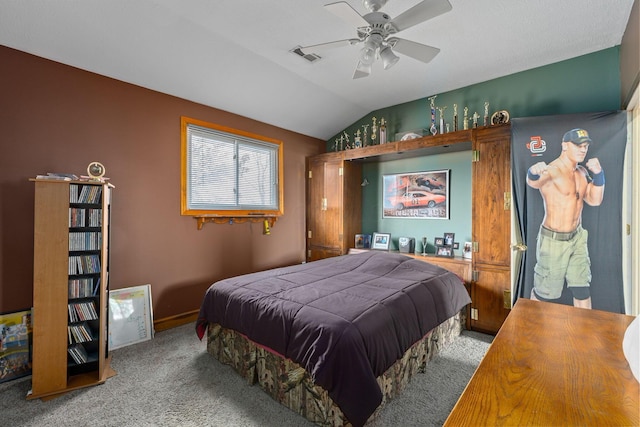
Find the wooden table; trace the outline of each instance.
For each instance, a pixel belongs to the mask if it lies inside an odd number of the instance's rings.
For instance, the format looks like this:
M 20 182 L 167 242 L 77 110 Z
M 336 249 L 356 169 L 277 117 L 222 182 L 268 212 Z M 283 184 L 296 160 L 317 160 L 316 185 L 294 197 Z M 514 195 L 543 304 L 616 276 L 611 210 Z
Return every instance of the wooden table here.
M 640 426 L 639 387 L 623 354 L 622 342 L 625 331 L 634 318 L 630 316 L 595 310 L 582 309 L 558 304 L 539 302 L 521 298 L 517 302 L 445 423 L 445 427 L 462 426 Z

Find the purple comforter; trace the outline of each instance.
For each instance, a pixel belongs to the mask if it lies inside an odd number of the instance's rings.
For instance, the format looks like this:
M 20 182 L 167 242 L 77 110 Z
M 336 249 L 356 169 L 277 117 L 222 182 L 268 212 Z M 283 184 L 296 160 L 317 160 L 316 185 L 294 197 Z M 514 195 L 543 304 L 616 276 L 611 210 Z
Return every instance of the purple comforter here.
M 363 253 L 343 256 L 225 279 L 214 284 L 208 289 L 202 303 L 196 328 L 201 340 L 208 321 L 242 333 L 253 341 L 269 348 L 304 367 L 316 383 L 324 388 L 354 426 L 362 426 L 381 402 L 382 394 L 376 381 L 413 344 L 435 327 L 458 312 L 471 301 L 461 279 L 456 275 L 437 266 L 402 255 L 371 251 Z

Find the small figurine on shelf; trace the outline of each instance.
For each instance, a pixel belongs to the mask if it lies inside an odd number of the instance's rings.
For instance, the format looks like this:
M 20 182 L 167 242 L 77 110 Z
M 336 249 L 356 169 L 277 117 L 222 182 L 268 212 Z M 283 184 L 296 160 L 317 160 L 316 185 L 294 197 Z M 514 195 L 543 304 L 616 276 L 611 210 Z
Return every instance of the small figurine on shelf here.
M 387 140 L 387 129 L 386 122 L 384 118 L 381 118 L 380 123 L 380 130 L 379 128 L 380 134 L 380 138 L 379 143 L 382 144 L 386 144 Z
M 360 129 L 358 129 L 355 134 L 354 139 L 354 148 L 361 148 L 362 146 L 361 137 L 361 133 Z
M 484 105 L 484 109 L 483 124 L 484 126 L 488 126 L 489 124 L 489 102 L 485 102 Z
M 372 120 L 373 123 L 371 129 L 371 141 L 372 145 L 375 145 L 376 143 L 377 135 L 376 135 L 378 130 L 377 121 L 376 117 L 373 117 Z
M 340 139 L 338 138 L 336 138 L 334 144 L 334 151 L 336 152 L 340 151 Z
M 479 115 L 477 112 L 474 112 L 473 117 L 473 128 L 477 128 L 478 124 L 478 120 L 480 116 Z
M 464 107 L 463 125 L 463 129 L 466 130 L 468 129 L 468 107 Z
M 453 106 L 453 129 L 454 131 L 458 131 L 458 113 L 457 104 L 454 103 Z

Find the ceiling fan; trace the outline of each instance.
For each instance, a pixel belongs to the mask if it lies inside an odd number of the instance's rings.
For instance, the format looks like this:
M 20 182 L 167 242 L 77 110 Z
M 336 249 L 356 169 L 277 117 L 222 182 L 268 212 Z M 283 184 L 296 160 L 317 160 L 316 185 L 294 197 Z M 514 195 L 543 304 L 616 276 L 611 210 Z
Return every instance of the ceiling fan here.
M 382 59 L 385 70 L 391 68 L 399 59 L 394 51 L 428 64 L 438 53 L 441 49 L 404 39 L 390 36 L 418 24 L 450 11 L 452 7 L 448 0 L 424 0 L 392 19 L 388 14 L 379 11 L 387 2 L 387 0 L 363 0 L 363 5 L 370 12 L 362 16 L 346 2 L 342 1 L 325 5 L 325 9 L 352 25 L 356 26 L 357 38 L 348 39 L 308 46 L 299 48 L 305 54 L 312 54 L 333 48 L 364 43 L 353 77 L 355 79 L 368 76 L 371 72 L 371 67 L 376 58 Z

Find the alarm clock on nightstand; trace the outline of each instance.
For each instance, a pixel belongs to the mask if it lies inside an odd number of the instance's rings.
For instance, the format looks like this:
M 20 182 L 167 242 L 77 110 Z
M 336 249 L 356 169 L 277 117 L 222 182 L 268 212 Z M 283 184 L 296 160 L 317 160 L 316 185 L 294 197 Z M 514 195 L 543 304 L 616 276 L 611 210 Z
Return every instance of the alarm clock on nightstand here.
M 399 252 L 402 253 L 414 253 L 415 251 L 415 238 L 405 237 L 400 237 L 399 240 Z

